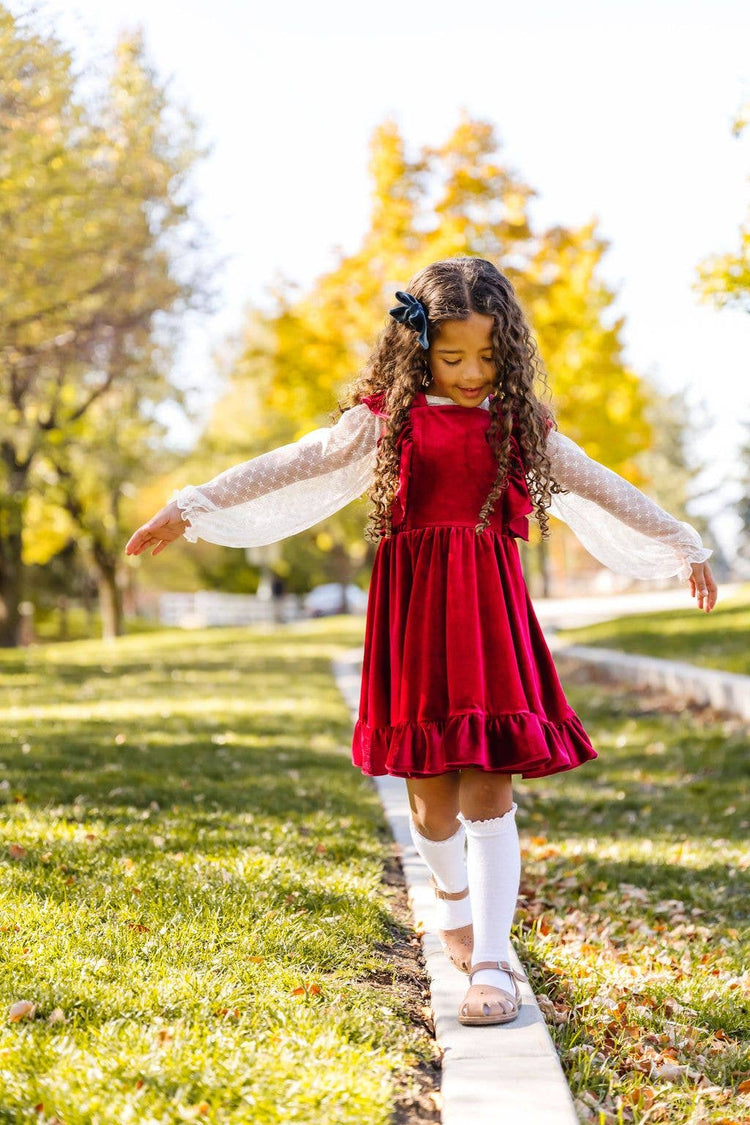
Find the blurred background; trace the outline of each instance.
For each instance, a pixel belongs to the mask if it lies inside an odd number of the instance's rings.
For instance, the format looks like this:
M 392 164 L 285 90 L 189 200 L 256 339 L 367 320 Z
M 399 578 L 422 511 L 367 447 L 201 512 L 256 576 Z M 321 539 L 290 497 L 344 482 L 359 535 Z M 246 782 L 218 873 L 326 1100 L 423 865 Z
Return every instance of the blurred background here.
M 234 624 L 363 609 L 374 547 L 363 538 L 366 497 L 306 532 L 268 548 L 244 550 L 183 543 L 158 556 L 125 557 L 124 543 L 181 486 L 204 482 L 226 468 L 328 423 L 337 399 L 364 363 L 398 287 L 427 262 L 459 252 L 489 257 L 510 276 L 532 324 L 547 371 L 559 429 L 674 514 L 693 523 L 714 552 L 710 565 L 720 583 L 750 578 L 750 279 L 748 13 L 740 2 L 526 3 L 469 1 L 388 7 L 327 2 L 264 7 L 239 0 L 0 4 L 0 165 L 3 262 L 0 283 L 0 646 L 131 632 L 166 625 Z M 679 583 L 633 583 L 601 567 L 554 519 L 551 541 L 520 544 L 531 595 L 547 600 L 663 588 L 684 590 Z

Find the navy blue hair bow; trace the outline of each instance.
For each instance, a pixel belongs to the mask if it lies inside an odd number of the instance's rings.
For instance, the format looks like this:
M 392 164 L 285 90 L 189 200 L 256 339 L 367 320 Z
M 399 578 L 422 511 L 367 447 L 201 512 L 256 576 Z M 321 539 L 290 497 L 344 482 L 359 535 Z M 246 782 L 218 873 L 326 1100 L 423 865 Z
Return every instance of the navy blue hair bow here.
M 399 322 L 408 326 L 418 333 L 420 343 L 423 349 L 429 349 L 427 334 L 427 315 L 421 302 L 409 293 L 401 291 L 396 291 L 396 297 L 402 303 L 390 310 L 390 315 Z

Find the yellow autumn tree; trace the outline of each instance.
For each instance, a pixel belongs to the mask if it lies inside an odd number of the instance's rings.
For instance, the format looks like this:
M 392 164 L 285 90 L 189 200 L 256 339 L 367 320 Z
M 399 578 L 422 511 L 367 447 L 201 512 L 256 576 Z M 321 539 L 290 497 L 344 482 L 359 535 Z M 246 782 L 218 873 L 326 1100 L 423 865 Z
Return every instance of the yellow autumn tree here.
M 209 445 L 221 443 L 217 423 L 244 401 L 253 403 L 247 449 L 257 451 L 298 437 L 312 427 L 326 424 L 337 397 L 361 367 L 394 302 L 394 289 L 405 285 L 410 275 L 433 260 L 458 254 L 474 254 L 492 259 L 511 279 L 532 325 L 550 378 L 554 406 L 562 429 L 604 463 L 640 485 L 648 483 L 636 458 L 653 442 L 649 414 L 655 391 L 623 360 L 623 320 L 611 311 L 616 295 L 599 276 L 606 245 L 592 221 L 578 229 L 559 226 L 534 230 L 528 205 L 537 192 L 505 161 L 494 125 L 471 118 L 465 110 L 442 146 L 423 146 L 412 158 L 395 122 L 389 117 L 374 131 L 370 145 L 371 218 L 358 250 L 339 259 L 304 292 L 284 282 L 271 291 L 273 310 L 262 315 L 255 309 L 229 380 L 226 401 L 218 406 L 207 434 Z M 338 514 L 307 534 L 356 553 L 351 566 L 361 566 L 361 520 L 366 509 L 363 501 L 361 510 Z M 299 548 L 285 544 L 284 555 Z M 256 436 L 269 440 L 257 448 Z

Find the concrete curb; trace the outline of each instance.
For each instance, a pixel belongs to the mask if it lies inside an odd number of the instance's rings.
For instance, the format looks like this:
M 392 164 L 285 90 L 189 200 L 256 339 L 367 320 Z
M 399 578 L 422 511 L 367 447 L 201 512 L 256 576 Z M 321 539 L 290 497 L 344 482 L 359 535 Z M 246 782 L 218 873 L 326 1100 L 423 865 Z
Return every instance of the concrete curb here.
M 578 1125 L 578 1119 L 559 1058 L 529 983 L 520 984 L 522 1005 L 518 1018 L 507 1026 L 465 1027 L 458 1023 L 457 1012 L 468 986 L 468 978 L 456 970 L 444 954 L 436 933 L 434 901 L 428 870 L 414 848 L 408 826 L 409 807 L 405 780 L 384 775 L 374 779 L 393 835 L 399 847 L 415 926 L 424 931 L 422 940 L 427 969 L 431 979 L 431 1003 L 438 1046 L 442 1049 L 442 1125 Z M 356 648 L 333 662 L 333 675 L 355 721 L 358 714 L 362 651 Z M 510 962 L 518 969 L 523 969 L 513 951 Z
M 598 647 L 567 644 L 553 634 L 547 637 L 550 651 L 561 656 L 568 656 L 596 666 L 610 674 L 615 679 L 638 686 L 655 687 L 686 698 L 701 705 L 709 705 L 718 710 L 728 712 L 744 719 L 750 719 L 750 676 L 732 673 L 716 669 L 701 668 L 687 663 L 622 652 Z

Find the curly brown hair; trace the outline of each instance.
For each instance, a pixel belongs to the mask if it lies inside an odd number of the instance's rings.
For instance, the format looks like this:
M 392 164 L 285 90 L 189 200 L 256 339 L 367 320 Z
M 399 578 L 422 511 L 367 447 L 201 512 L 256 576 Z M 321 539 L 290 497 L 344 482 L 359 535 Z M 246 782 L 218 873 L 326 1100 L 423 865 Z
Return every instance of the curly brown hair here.
M 497 389 L 490 402 L 488 440 L 497 460 L 497 477 L 480 511 L 475 531 L 480 534 L 487 528 L 494 505 L 508 482 L 512 450 L 510 439 L 514 414 L 518 423 L 516 432 L 529 493 L 543 539 L 549 536 L 547 511 L 551 493 L 564 491 L 550 476 L 550 461 L 545 449 L 547 429 L 555 424 L 551 410 L 535 396 L 535 379 L 549 392 L 546 373 L 528 324 L 510 281 L 488 260 L 470 256 L 458 256 L 432 263 L 412 276 L 406 290 L 421 302 L 428 317 L 428 342 L 433 343 L 441 324 L 448 320 L 465 320 L 474 312 L 493 316 L 492 344 L 496 375 L 492 384 Z M 337 417 L 367 396 L 383 392 L 387 426 L 379 444 L 374 480 L 369 495 L 373 503 L 365 536 L 371 543 L 391 535 L 391 505 L 399 486 L 399 438 L 416 393 L 430 382 L 429 352 L 421 347 L 416 331 L 391 318 L 381 333 L 363 370 L 346 389 Z

